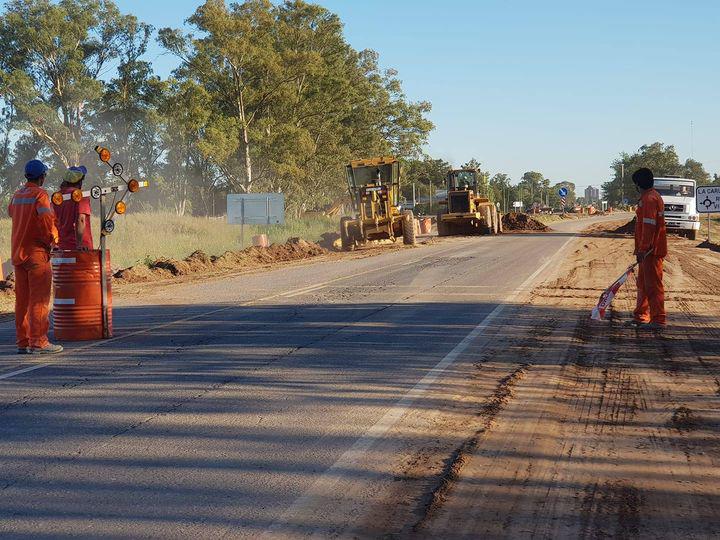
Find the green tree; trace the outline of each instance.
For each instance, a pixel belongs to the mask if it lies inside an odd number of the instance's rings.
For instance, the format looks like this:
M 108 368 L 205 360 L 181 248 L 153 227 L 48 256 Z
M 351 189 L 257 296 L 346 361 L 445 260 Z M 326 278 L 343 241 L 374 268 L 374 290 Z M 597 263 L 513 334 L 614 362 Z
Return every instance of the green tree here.
M 6 3 L 5 12 L 0 18 L 0 56 L 3 60 L 0 70 L 0 98 L 16 110 L 19 130 L 40 140 L 63 166 L 78 163 L 92 145 L 88 131 L 89 121 L 103 92 L 103 84 L 100 78 L 107 66 L 134 45 L 133 38 L 127 31 L 129 27 L 138 24 L 135 17 L 121 14 L 111 0 L 61 0 L 55 3 L 48 0 L 14 0 Z
M 308 207 L 327 203 L 343 191 L 343 164 L 353 158 L 392 153 L 401 158 L 416 158 L 433 125 L 425 118 L 430 104 L 408 102 L 394 70 L 380 71 L 376 52 L 355 51 L 345 42 L 339 18 L 322 7 L 295 0 L 275 6 L 266 0 L 252 0 L 228 6 L 221 0 L 207 0 L 189 20 L 202 33 L 200 38 L 184 35 L 175 30 L 164 29 L 159 32 L 162 45 L 181 58 L 183 65 L 174 73 L 177 80 L 196 83 L 206 91 L 212 113 L 206 127 L 200 131 L 197 146 L 219 171 L 229 189 L 244 191 L 260 189 L 286 192 L 290 209 L 297 213 Z
M 551 208 L 561 208 L 562 204 L 559 191 L 563 187 L 567 189 L 568 193 L 566 197 L 565 196 L 566 202 L 564 208 L 572 207 L 577 203 L 576 188 L 574 183 L 567 181 L 561 181 L 548 188 L 548 203 Z
M 524 173 L 518 185 L 520 193 L 520 199 L 523 203 L 525 208 L 528 209 L 532 207 L 536 203 L 542 203 L 544 180 L 542 173 L 534 171 L 529 171 Z
M 651 144 L 640 147 L 638 151 L 632 154 L 624 152 L 616 159 L 612 163 L 613 178 L 602 185 L 603 194 L 611 206 L 621 204 L 623 197 L 631 201 L 637 198 L 637 193 L 631 179 L 633 172 L 642 167 L 649 167 L 656 176 L 672 175 L 689 177 L 701 182 L 709 181 L 710 176 L 699 162 L 689 159 L 682 165 L 674 146 L 664 144 L 659 141 Z M 623 165 L 625 174 L 624 180 L 620 177 Z
M 432 186 L 433 191 L 437 189 L 444 189 L 446 176 L 451 167 L 449 163 L 442 159 L 435 159 L 425 155 L 422 159 L 411 159 L 403 163 L 404 178 L 403 185 L 403 194 L 408 200 L 412 200 L 412 186 L 415 185 L 417 197 L 427 196 Z
M 105 86 L 98 107 L 97 113 L 93 118 L 94 134 L 103 141 L 124 164 L 127 169 L 138 172 L 144 176 L 153 176 L 159 171 L 158 161 L 162 152 L 162 142 L 160 138 L 160 119 L 157 115 L 157 109 L 163 102 L 166 85 L 154 74 L 150 63 L 143 60 L 153 28 L 133 18 L 124 20 L 125 28 L 126 47 L 119 53 L 117 73 Z
M 492 200 L 495 201 L 500 202 L 502 211 L 507 213 L 512 206 L 514 192 L 509 175 L 502 173 L 497 173 L 489 180 L 489 186 L 492 193 Z

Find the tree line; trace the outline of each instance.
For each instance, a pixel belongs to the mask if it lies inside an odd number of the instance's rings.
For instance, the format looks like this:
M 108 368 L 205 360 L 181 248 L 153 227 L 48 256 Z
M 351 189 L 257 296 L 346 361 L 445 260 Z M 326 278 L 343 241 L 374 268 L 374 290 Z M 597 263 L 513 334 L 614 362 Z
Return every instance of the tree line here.
M 690 157 L 682 162 L 674 146 L 660 142 L 655 142 L 640 147 L 635 153 L 623 152 L 610 163 L 611 177 L 606 183 L 600 180 L 595 184 L 601 186 L 601 197 L 612 207 L 621 207 L 626 200 L 629 205 L 635 204 L 638 194 L 632 182 L 632 173 L 642 167 L 649 167 L 656 176 L 677 176 L 696 180 L 698 185 L 720 185 L 720 174 L 712 175 L 706 171 L 702 163 Z M 558 192 L 561 187 L 567 187 L 566 208 L 572 207 L 578 202 L 585 202 L 583 194 L 576 193 L 576 184 L 570 181 L 553 181 L 536 171 L 525 172 L 517 182 L 513 181 L 508 174 L 501 172 L 491 174 L 483 169 L 479 160 L 473 159 L 459 167 L 480 169 L 482 181 L 479 187 L 480 194 L 487 196 L 494 202 L 499 202 L 503 211 L 511 211 L 513 202 L 520 201 L 526 210 L 535 206 L 547 206 L 558 210 L 562 205 Z M 426 157 L 410 160 L 406 167 L 406 179 L 424 194 L 434 187 L 442 188 L 446 172 L 453 167 L 445 160 Z M 406 185 L 403 194 L 406 198 L 410 197 L 411 189 Z
M 493 202 L 499 203 L 502 212 L 512 211 L 514 201 L 522 202 L 525 210 L 538 206 L 547 206 L 558 209 L 562 206 L 558 192 L 561 187 L 567 188 L 566 206 L 572 206 L 576 203 L 575 184 L 569 181 L 553 181 L 536 171 L 526 171 L 516 183 L 508 174 L 503 172 L 492 173 L 485 169 L 477 158 L 473 158 L 457 168 L 464 169 L 479 169 L 478 185 L 479 194 L 487 197 Z M 404 168 L 405 183 L 403 189 L 403 196 L 409 200 L 412 195 L 412 186 L 415 185 L 415 192 L 424 196 L 437 188 L 444 189 L 446 173 L 455 167 L 447 161 L 427 156 L 421 158 L 408 160 Z
M 9 0 L 0 14 L 0 202 L 4 207 L 14 188 L 22 182 L 24 162 L 37 156 L 49 163 L 51 186 L 55 188 L 65 166 L 80 164 L 88 166 L 91 178 L 104 174 L 92 149 L 99 143 L 110 148 L 131 175 L 151 180 L 156 189 L 146 190 L 137 200 L 149 206 L 202 215 L 219 213 L 215 205 L 229 192 L 284 191 L 291 216 L 332 205 L 345 195 L 344 165 L 353 158 L 392 154 L 403 160 L 405 175 L 403 195 L 409 200 L 413 183 L 421 194 L 442 186 L 450 163 L 422 152 L 433 125 L 427 117 L 432 107 L 427 101 L 412 102 L 404 93 L 397 71 L 381 69 L 376 51 L 354 49 L 344 40 L 342 20 L 327 9 L 301 0 L 289 0 L 277 5 L 265 0 L 226 4 L 223 0 L 205 0 L 187 19 L 190 32 L 169 28 L 157 29 L 133 15 L 122 13 L 112 0 Z M 720 176 L 711 177 L 697 160 L 681 162 L 673 146 L 657 142 L 620 156 L 611 163 L 612 178 L 602 185 L 603 195 L 613 207 L 634 196 L 631 173 L 640 166 L 648 166 L 658 174 L 686 175 L 703 183 L 720 183 Z M 569 181 L 553 181 L 536 171 L 527 171 L 516 182 L 503 172 L 491 174 L 475 158 L 461 166 L 480 169 L 480 192 L 509 211 L 514 201 L 522 201 L 526 209 L 536 205 L 560 206 L 559 187 L 568 187 L 567 205 L 576 203 L 575 184 Z M 146 56 L 153 40 L 177 60 L 178 66 L 168 77 L 160 77 Z
M 658 142 L 641 146 L 636 152 L 630 153 L 624 152 L 611 163 L 612 178 L 601 186 L 604 196 L 608 201 L 610 205 L 616 206 L 627 200 L 629 204 L 633 204 L 638 197 L 632 179 L 633 172 L 642 167 L 649 167 L 656 176 L 677 176 L 696 180 L 697 185 L 720 185 L 720 176 L 716 174 L 711 176 L 699 161 L 689 158 L 682 163 L 674 146 Z
M 0 196 L 6 198 L 22 180 L 24 162 L 38 156 L 52 166 L 51 180 L 59 177 L 64 167 L 81 163 L 89 167 L 91 176 L 101 174 L 92 148 L 101 141 L 133 175 L 153 180 L 158 190 L 147 190 L 146 203 L 198 214 L 211 214 L 214 202 L 227 192 L 284 191 L 291 214 L 328 204 L 344 193 L 344 163 L 359 156 L 393 154 L 407 160 L 418 157 L 433 126 L 427 117 L 431 107 L 428 102 L 411 102 L 404 93 L 396 71 L 380 69 L 378 54 L 371 50 L 356 51 L 344 40 L 342 20 L 323 7 L 299 0 L 288 0 L 276 6 L 268 0 L 251 0 L 227 5 L 223 0 L 207 0 L 188 16 L 189 33 L 169 28 L 156 29 L 133 15 L 122 13 L 112 0 L 10 0 L 0 15 Z M 178 66 L 168 78 L 158 77 L 146 54 L 153 39 L 178 60 Z

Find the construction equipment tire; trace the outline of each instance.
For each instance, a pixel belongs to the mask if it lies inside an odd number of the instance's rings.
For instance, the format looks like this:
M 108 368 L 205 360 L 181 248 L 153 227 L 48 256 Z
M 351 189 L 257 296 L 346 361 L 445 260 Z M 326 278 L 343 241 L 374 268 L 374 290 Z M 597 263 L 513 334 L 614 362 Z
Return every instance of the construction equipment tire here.
M 437 213 L 437 228 L 438 236 L 446 236 L 450 235 L 450 229 L 448 224 L 443 222 L 441 218 L 442 213 Z
M 492 216 L 492 209 L 488 206 L 482 206 L 481 209 L 483 217 L 483 222 L 478 228 L 478 233 L 481 234 L 488 235 L 493 233 Z
M 491 212 L 492 218 L 492 234 L 497 235 L 499 232 L 499 214 L 496 208 L 494 207 L 493 207 Z
M 687 231 L 687 238 L 691 240 L 696 240 L 697 238 L 697 233 L 698 231 L 694 229 Z
M 350 251 L 354 249 L 354 239 L 350 233 L 348 223 L 354 221 L 349 217 L 343 217 L 340 221 L 340 232 L 342 249 L 345 251 Z
M 406 245 L 416 245 L 416 235 L 414 217 L 412 210 L 405 210 L 403 214 L 402 226 L 403 242 Z

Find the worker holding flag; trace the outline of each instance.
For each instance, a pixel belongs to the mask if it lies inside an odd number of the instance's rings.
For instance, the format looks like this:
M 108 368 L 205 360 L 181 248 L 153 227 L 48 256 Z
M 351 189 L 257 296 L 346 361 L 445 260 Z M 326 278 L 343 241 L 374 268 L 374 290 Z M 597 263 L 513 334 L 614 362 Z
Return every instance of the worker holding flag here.
M 663 199 L 654 188 L 654 176 L 649 168 L 640 168 L 632 176 L 632 180 L 640 194 L 636 214 L 635 237 L 635 251 L 638 265 L 637 278 L 637 302 L 632 323 L 643 329 L 662 330 L 666 325 L 666 314 L 664 304 L 663 269 L 663 261 L 667 254 L 667 243 Z

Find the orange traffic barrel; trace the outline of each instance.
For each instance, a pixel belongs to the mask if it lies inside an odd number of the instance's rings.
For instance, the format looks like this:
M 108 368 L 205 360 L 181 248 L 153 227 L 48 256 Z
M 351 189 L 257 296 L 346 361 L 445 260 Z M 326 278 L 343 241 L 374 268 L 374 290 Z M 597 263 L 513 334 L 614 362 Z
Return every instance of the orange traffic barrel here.
M 66 250 L 53 253 L 51 260 L 54 286 L 53 317 L 54 337 L 60 341 L 74 341 L 103 339 L 103 323 L 100 250 L 83 251 Z M 110 259 L 109 251 L 106 251 L 107 303 L 108 337 L 112 337 L 112 305 Z
M 420 219 L 420 232 L 425 235 L 430 234 L 432 229 L 432 222 L 431 218 L 427 217 L 425 217 Z

